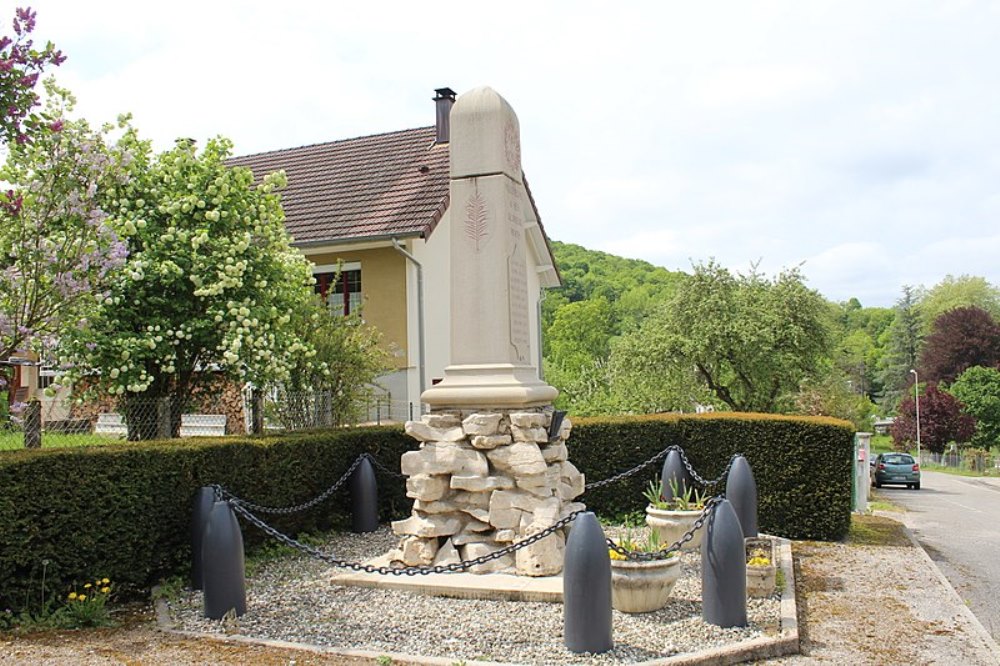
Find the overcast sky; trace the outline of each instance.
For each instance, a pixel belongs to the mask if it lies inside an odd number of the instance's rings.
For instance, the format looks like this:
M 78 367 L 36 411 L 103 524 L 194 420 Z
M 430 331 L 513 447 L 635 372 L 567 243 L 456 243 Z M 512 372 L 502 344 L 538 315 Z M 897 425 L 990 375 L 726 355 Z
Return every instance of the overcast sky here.
M 434 124 L 433 88 L 449 86 L 459 92 L 489 84 L 510 102 L 520 118 L 524 166 L 549 237 L 683 271 L 710 258 L 741 272 L 757 261 L 767 274 L 801 264 L 810 285 L 836 302 L 857 296 L 865 306 L 891 306 L 904 284 L 932 286 L 947 275 L 971 274 L 1000 285 L 1000 7 L 998 2 L 843 1 L 833 2 L 429 2 L 124 2 L 35 0 L 38 40 L 52 39 L 69 57 L 55 73 L 79 98 L 78 112 L 97 124 L 130 110 L 140 131 L 164 149 L 178 137 L 229 136 L 243 154 Z

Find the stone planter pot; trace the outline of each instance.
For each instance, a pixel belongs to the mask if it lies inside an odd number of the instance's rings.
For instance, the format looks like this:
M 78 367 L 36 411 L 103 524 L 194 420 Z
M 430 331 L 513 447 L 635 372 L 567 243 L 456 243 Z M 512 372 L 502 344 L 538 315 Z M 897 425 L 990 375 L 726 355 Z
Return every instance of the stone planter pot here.
M 667 559 L 647 561 L 611 560 L 612 586 L 612 608 L 627 613 L 641 613 L 654 611 L 664 607 L 675 584 L 681 574 L 680 559 L 677 555 Z
M 665 547 L 674 543 L 693 527 L 694 523 L 702 514 L 702 509 L 685 511 L 657 509 L 649 504 L 646 509 L 646 524 L 658 534 L 660 546 Z M 683 545 L 683 550 L 693 550 L 699 548 L 701 543 L 704 529 L 699 529 L 694 535 L 692 540 Z
M 763 549 L 771 561 L 769 565 L 753 565 L 747 564 L 746 571 L 746 587 L 748 596 L 757 597 L 768 597 L 776 590 L 776 551 L 773 540 L 765 538 L 747 538 L 746 543 L 747 560 L 749 561 L 753 552 Z

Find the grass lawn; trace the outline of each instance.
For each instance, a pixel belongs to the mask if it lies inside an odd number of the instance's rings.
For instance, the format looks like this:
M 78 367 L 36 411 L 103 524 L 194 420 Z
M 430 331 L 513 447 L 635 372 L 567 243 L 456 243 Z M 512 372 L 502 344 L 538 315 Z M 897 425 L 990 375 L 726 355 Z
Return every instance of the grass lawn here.
M 102 446 L 113 445 L 126 442 L 124 440 L 113 436 L 90 434 L 80 434 L 52 433 L 42 432 L 42 448 L 60 448 L 86 446 Z M 23 432 L 16 430 L 1 430 L 0 435 L 0 451 L 7 450 L 16 450 L 24 448 L 24 441 Z

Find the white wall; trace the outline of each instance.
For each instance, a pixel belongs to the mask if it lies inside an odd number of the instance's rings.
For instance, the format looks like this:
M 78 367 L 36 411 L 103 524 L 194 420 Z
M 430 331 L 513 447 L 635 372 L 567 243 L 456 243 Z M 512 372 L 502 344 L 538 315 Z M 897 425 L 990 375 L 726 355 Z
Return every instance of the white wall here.
M 450 241 L 451 211 L 449 207 L 428 240 L 414 239 L 410 251 L 423 266 L 424 280 L 424 307 L 426 360 L 425 385 L 429 389 L 434 378 L 444 378 L 444 368 L 449 364 L 451 303 L 450 294 Z M 414 269 L 413 287 L 409 292 L 415 308 L 408 328 L 415 332 L 411 349 L 417 350 L 415 334 L 417 329 L 416 304 L 416 278 Z M 412 383 L 412 395 L 419 396 L 418 381 L 414 372 Z

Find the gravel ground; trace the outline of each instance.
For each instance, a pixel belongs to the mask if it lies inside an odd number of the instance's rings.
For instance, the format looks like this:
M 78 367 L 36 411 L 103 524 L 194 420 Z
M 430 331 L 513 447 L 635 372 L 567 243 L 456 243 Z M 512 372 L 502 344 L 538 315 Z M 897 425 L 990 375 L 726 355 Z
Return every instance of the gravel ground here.
M 303 556 L 282 557 L 255 567 L 247 578 L 248 612 L 241 618 L 221 622 L 204 619 L 201 593 L 189 592 L 171 603 L 171 616 L 182 630 L 215 633 L 238 633 L 246 636 L 318 645 L 459 659 L 492 660 L 530 664 L 586 663 L 609 664 L 628 663 L 723 645 L 779 631 L 779 597 L 748 601 L 749 628 L 724 629 L 702 622 L 700 596 L 700 554 L 691 552 L 682 557 L 682 574 L 671 595 L 672 601 L 661 611 L 643 614 L 613 613 L 614 651 L 587 658 L 568 652 L 562 643 L 563 611 L 562 604 L 450 599 L 393 591 L 335 585 L 329 581 L 336 570 L 320 561 Z M 343 534 L 334 537 L 320 548 L 343 559 L 363 560 L 386 552 L 397 540 L 385 527 L 372 535 Z

